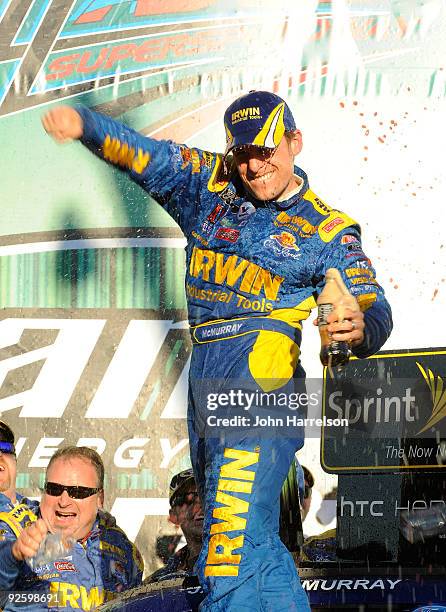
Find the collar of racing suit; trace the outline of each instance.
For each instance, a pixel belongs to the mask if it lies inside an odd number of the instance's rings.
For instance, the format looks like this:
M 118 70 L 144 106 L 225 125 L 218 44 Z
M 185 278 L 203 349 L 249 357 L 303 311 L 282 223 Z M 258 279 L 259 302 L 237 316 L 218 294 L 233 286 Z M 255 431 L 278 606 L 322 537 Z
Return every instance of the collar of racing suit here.
M 100 535 L 99 520 L 98 515 L 93 526 L 91 530 L 82 538 L 78 540 L 77 540 L 81 545 L 85 547 L 86 543 L 90 540 L 99 536 Z

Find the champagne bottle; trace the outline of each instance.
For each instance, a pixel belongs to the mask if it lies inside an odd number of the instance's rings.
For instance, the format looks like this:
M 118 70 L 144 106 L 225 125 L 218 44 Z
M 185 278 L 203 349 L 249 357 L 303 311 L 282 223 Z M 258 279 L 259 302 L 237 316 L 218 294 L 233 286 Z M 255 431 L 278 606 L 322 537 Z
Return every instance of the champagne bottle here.
M 338 270 L 334 268 L 329 268 L 326 273 L 325 285 L 317 300 L 318 310 L 318 317 L 317 319 L 321 341 L 320 359 L 324 366 L 333 367 L 343 366 L 347 364 L 351 355 L 350 343 L 346 341 L 332 341 L 327 330 L 327 317 L 335 308 L 338 315 L 338 321 L 343 321 L 345 309 L 348 308 L 354 311 L 359 309 L 356 299 L 351 295 L 346 287 Z

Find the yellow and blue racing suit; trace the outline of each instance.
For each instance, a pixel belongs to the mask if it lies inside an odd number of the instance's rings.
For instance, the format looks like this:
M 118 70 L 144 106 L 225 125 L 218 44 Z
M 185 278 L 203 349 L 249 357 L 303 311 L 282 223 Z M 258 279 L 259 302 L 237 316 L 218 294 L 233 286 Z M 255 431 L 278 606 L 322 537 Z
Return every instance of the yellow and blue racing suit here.
M 65 556 L 31 569 L 26 562 L 16 560 L 12 553 L 12 545 L 23 529 L 39 517 L 38 504 L 33 502 L 32 510 L 25 502 L 8 510 L 3 506 L 0 515 L 0 591 L 9 591 L 3 594 L 5 601 L 3 611 L 28 610 L 35 612 L 46 610 L 94 610 L 101 604 L 116 597 L 118 593 L 141 584 L 143 569 L 143 562 L 139 551 L 128 539 L 123 531 L 98 515 L 91 531 L 84 540 L 76 542 L 73 548 Z M 10 601 L 8 594 L 13 597 Z
M 303 430 L 297 426 L 285 428 L 256 426 L 247 416 L 260 406 L 262 392 L 274 400 L 303 387 L 304 372 L 299 360 L 302 323 L 308 317 L 323 284 L 326 268 L 338 267 L 348 288 L 357 298 L 365 314 L 365 342 L 353 352 L 360 358 L 378 351 L 392 330 L 391 313 L 369 259 L 362 250 L 359 225 L 345 214 L 326 205 L 310 190 L 305 172 L 295 167 L 301 190 L 282 202 L 258 202 L 245 192 L 236 173 L 219 154 L 146 137 L 109 118 L 77 106 L 84 123 L 83 144 L 101 158 L 122 169 L 171 215 L 186 236 L 186 290 L 193 347 L 190 374 L 188 420 L 192 463 L 205 506 L 204 543 L 196 568 L 206 594 L 201 611 L 309 610 L 293 561 L 278 537 L 279 494 L 296 450 L 303 445 Z M 235 427 L 227 427 L 231 411 L 224 412 L 229 418 L 218 421 L 215 401 L 242 413 Z M 254 403 L 249 411 L 239 403 L 248 395 Z
M 27 505 L 29 508 L 33 509 L 38 508 L 39 504 L 37 501 L 26 498 L 20 494 L 16 492 L 16 504 L 12 503 L 11 499 L 3 493 L 0 493 L 0 513 L 12 511 L 17 505 L 23 504 Z

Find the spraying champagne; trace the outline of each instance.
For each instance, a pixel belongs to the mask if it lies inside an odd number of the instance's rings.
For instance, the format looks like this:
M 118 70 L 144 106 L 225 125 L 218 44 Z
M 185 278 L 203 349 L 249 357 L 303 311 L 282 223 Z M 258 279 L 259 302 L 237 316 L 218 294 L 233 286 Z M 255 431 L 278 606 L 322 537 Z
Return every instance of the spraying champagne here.
M 318 317 L 317 321 L 321 340 L 321 346 L 320 357 L 321 361 L 324 366 L 333 367 L 343 366 L 347 364 L 351 355 L 350 343 L 346 341 L 333 341 L 330 336 L 327 330 L 327 317 L 334 310 L 338 315 L 338 321 L 343 321 L 346 308 L 355 311 L 359 310 L 359 306 L 355 298 L 351 295 L 346 287 L 338 270 L 334 268 L 329 268 L 326 273 L 326 282 L 324 287 L 317 300 L 318 310 Z

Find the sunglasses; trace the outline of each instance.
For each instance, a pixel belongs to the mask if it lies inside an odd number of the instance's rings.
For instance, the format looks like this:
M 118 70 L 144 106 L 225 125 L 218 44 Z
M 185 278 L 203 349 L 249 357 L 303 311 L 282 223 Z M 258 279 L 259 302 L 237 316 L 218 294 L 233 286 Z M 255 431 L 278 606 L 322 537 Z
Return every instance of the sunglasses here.
M 95 488 L 83 486 L 74 486 L 64 485 L 59 483 L 49 482 L 45 482 L 44 489 L 47 494 L 51 496 L 61 496 L 65 490 L 67 492 L 68 496 L 73 499 L 84 499 L 89 497 L 101 491 L 103 489 L 99 487 Z
M 270 157 L 271 159 L 277 150 L 275 148 L 271 148 L 253 145 L 244 145 L 236 147 L 232 148 L 232 153 L 234 160 L 238 163 L 242 163 L 248 161 L 252 157 L 263 159 L 265 161 L 269 161 Z
M 2 441 L 0 441 L 0 453 L 3 454 L 10 454 L 15 455 L 15 451 L 14 444 L 10 442 Z

